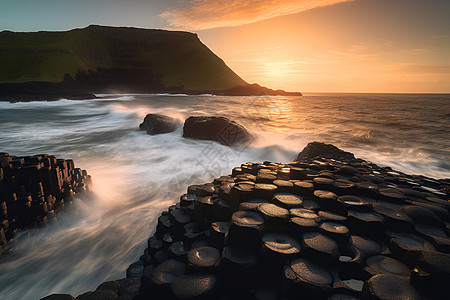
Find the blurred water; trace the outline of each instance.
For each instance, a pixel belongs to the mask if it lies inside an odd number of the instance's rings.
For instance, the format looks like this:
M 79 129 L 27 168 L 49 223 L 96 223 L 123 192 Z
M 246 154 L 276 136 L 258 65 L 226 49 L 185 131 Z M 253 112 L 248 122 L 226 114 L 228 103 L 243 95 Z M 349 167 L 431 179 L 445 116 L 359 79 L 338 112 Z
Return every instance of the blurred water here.
M 124 277 L 127 266 L 138 259 L 145 247 L 145 241 L 153 232 L 158 215 L 177 200 L 189 184 L 208 182 L 221 175 L 229 174 L 233 167 L 248 161 L 292 161 L 307 143 L 315 140 L 331 143 L 360 157 L 408 173 L 420 174 L 439 178 L 450 177 L 449 155 L 450 151 L 450 95 L 329 94 L 312 94 L 301 97 L 240 97 L 165 95 L 101 95 L 100 100 L 16 103 L 0 102 L 0 151 L 8 152 L 12 155 L 53 154 L 65 159 L 74 158 L 76 166 L 88 170 L 94 179 L 93 195 L 86 199 L 78 199 L 71 208 L 64 212 L 58 222 L 41 229 L 23 232 L 12 245 L 11 254 L 0 258 L 0 299 L 36 299 L 52 293 L 70 293 L 75 296 L 92 289 L 104 281 Z M 229 148 L 214 142 L 182 139 L 182 129 L 169 134 L 150 136 L 136 129 L 147 113 L 161 113 L 183 120 L 191 115 L 224 115 L 242 124 L 258 136 L 254 143 L 240 148 Z

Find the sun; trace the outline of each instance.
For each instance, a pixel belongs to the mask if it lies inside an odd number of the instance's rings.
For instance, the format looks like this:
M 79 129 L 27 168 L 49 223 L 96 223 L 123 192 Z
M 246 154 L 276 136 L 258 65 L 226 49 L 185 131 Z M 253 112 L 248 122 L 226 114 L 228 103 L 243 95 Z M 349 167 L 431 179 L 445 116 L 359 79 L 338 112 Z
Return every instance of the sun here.
M 279 79 L 284 78 L 292 76 L 295 71 L 293 67 L 294 67 L 294 63 L 292 61 L 286 60 L 282 60 L 284 61 L 269 61 L 264 63 L 264 72 L 265 76 L 270 77 L 281 78 Z

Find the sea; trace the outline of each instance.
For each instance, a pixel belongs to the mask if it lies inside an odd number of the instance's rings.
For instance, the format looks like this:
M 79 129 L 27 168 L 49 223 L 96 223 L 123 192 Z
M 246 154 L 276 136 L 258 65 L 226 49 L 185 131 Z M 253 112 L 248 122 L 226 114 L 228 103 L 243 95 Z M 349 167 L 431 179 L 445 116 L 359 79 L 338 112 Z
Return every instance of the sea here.
M 0 150 L 17 156 L 47 153 L 65 159 L 74 159 L 76 167 L 86 169 L 93 179 L 92 193 L 75 199 L 70 207 L 62 211 L 57 221 L 52 222 L 46 227 L 22 231 L 0 257 L 0 299 L 37 299 L 53 293 L 67 293 L 77 296 L 96 287 L 104 281 L 124 278 L 127 267 L 142 255 L 148 239 L 154 232 L 158 216 L 171 205 L 176 203 L 189 185 L 210 182 L 217 177 L 230 174 L 232 168 L 246 162 L 291 162 L 309 142 L 318 141 L 333 144 L 366 160 L 409 174 L 418 174 L 435 178 L 450 178 L 450 94 L 322 94 L 308 93 L 301 97 L 275 96 L 234 97 L 209 95 L 119 94 L 104 94 L 90 100 L 16 103 L 0 102 Z M 255 135 L 253 142 L 237 147 L 228 147 L 216 142 L 182 138 L 182 127 L 171 133 L 151 136 L 139 130 L 139 125 L 148 113 L 169 115 L 183 122 L 190 116 L 212 115 L 228 117 L 242 125 Z

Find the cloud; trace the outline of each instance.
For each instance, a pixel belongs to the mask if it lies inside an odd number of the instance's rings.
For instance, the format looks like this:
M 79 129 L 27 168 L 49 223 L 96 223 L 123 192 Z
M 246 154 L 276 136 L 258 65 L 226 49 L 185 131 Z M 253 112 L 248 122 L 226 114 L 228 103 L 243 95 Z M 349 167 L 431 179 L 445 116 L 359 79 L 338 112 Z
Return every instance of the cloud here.
M 200 30 L 221 27 L 237 26 L 251 23 L 279 16 L 294 14 L 315 8 L 354 0 L 217 0 L 213 1 L 207 0 L 192 0 L 190 1 L 181 1 L 175 9 L 167 11 L 159 16 L 163 17 L 174 28 L 189 30 Z
M 387 69 L 408 74 L 419 75 L 434 75 L 438 76 L 441 75 L 446 76 L 450 76 L 450 64 L 430 64 L 408 63 L 397 63 L 391 65 L 387 67 Z

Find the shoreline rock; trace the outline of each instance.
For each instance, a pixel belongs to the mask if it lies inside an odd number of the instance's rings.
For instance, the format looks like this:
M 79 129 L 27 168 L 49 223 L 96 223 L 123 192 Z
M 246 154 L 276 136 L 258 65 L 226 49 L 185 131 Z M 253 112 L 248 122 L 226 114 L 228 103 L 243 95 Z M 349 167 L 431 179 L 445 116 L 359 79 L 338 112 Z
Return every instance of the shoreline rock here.
M 7 153 L 0 153 L 0 254 L 2 246 L 13 239 L 18 232 L 35 224 L 44 225 L 50 220 L 56 218 L 55 211 L 66 204 L 70 204 L 74 195 L 83 193 L 89 189 L 91 178 L 86 171 L 75 167 L 73 160 L 58 159 L 54 156 L 45 154 L 21 157 L 11 156 Z
M 148 241 L 148 245 L 140 259 L 127 269 L 128 288 L 117 289 L 119 281 L 104 283 L 98 289 L 105 287 L 117 295 L 109 299 L 267 299 L 298 299 L 299 295 L 307 299 L 383 299 L 399 296 L 412 299 L 424 298 L 437 299 L 445 297 L 450 291 L 448 284 L 450 277 L 450 205 L 448 191 L 450 179 L 437 180 L 423 176 L 409 175 L 359 159 L 331 145 L 311 143 L 301 153 L 299 160 L 291 163 L 246 163 L 233 169 L 231 175 L 217 177 L 213 182 L 189 187 L 178 203 L 161 214 L 154 234 Z M 87 293 L 77 299 L 107 299 L 90 297 Z M 331 150 L 332 155 L 323 149 Z
M 183 128 L 183 137 L 202 140 L 209 140 L 216 141 L 227 146 L 240 146 L 249 144 L 254 139 L 250 132 L 241 125 L 225 117 L 209 116 L 192 116 L 185 120 Z
M 4 83 L 0 84 L 0 102 L 9 102 L 13 103 L 18 102 L 49 101 L 58 101 L 62 99 L 77 100 L 81 100 L 96 99 L 95 94 L 119 93 L 146 94 L 150 93 L 159 94 L 176 94 L 199 95 L 210 94 L 220 96 L 302 96 L 301 92 L 287 92 L 283 90 L 275 90 L 254 84 L 239 86 L 226 90 L 188 90 L 177 88 L 154 88 L 150 89 L 142 88 L 133 88 L 125 86 L 121 88 L 113 89 L 101 89 L 81 88 L 74 84 L 73 80 L 67 80 L 59 83 L 45 82 Z M 85 80 L 89 83 L 89 78 Z
M 167 133 L 175 131 L 179 126 L 180 128 L 181 124 L 178 120 L 164 115 L 156 114 L 147 114 L 143 121 L 139 126 L 140 130 L 145 130 L 149 135 L 153 135 Z

